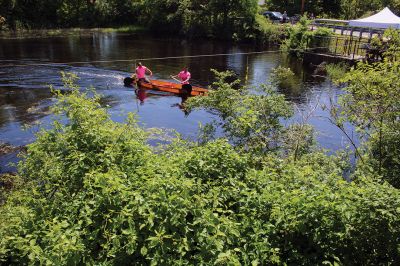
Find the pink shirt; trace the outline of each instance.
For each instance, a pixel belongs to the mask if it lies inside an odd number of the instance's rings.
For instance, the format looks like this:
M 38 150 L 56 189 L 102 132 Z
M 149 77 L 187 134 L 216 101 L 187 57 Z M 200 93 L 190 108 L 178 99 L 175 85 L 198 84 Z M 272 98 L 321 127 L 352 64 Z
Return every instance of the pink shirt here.
M 178 76 L 181 80 L 182 81 L 189 80 L 191 76 L 190 72 L 186 71 L 185 73 L 185 71 L 181 71 L 178 75 Z M 185 82 L 181 83 L 183 84 L 189 84 L 189 82 L 187 81 Z
M 136 74 L 138 79 L 145 78 L 145 73 L 147 69 L 145 66 L 138 66 L 136 69 Z

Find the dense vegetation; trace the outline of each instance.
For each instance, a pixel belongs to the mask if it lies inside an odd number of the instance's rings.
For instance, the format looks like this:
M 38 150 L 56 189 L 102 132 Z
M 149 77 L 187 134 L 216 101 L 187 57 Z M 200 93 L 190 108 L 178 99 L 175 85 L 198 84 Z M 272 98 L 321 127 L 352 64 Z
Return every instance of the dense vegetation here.
M 385 7 L 389 7 L 395 12 L 400 12 L 400 2 L 397 0 L 367 0 L 363 1 L 353 0 L 304 0 L 304 11 L 310 14 L 312 13 L 316 16 L 320 17 L 352 19 L 360 17 L 382 9 Z M 282 12 L 285 10 L 290 14 L 298 14 L 300 13 L 302 1 L 292 0 L 266 0 L 268 8 L 278 10 Z
M 339 105 L 330 110 L 336 125 L 344 131 L 343 123 L 347 121 L 351 123 L 356 127 L 359 137 L 363 141 L 360 146 L 353 145 L 361 162 L 359 166 L 367 169 L 372 172 L 376 173 L 384 180 L 388 182 L 397 188 L 400 188 L 400 164 L 399 143 L 400 125 L 399 121 L 400 111 L 399 99 L 400 91 L 400 63 L 399 59 L 400 51 L 400 32 L 390 29 L 385 32 L 384 36 L 389 39 L 386 45 L 388 45 L 387 50 L 384 54 L 384 60 L 370 64 L 361 62 L 342 77 L 336 74 L 338 82 L 346 85 L 344 89 L 347 93 L 340 98 Z
M 161 0 L 145 0 L 141 1 L 123 0 L 37 0 L 30 1 L 14 0 L 0 0 L 0 28 L 20 29 L 27 28 L 47 28 L 80 27 L 135 25 L 141 26 L 153 32 L 172 33 L 189 37 L 205 37 L 237 39 L 261 39 L 261 41 L 276 41 L 280 32 L 280 27 L 269 22 L 265 18 L 258 14 L 257 0 L 232 0 L 226 1 L 219 0 L 207 1 L 193 0 L 189 1 Z
M 284 1 L 270 0 L 261 10 L 257 0 L 214 0 L 210 1 L 194 0 L 181 1 L 175 0 L 32 0 L 28 1 L 22 0 L 0 0 L 0 30 L 5 29 L 67 28 L 72 27 L 102 27 L 134 25 L 154 32 L 171 33 L 188 37 L 208 37 L 239 40 L 258 40 L 264 42 L 277 42 L 286 34 L 285 27 L 281 25 L 272 23 L 259 14 L 263 9 L 282 11 L 287 10 L 289 15 L 299 14 L 301 10 L 301 1 L 288 0 Z M 400 2 L 396 0 L 377 0 L 357 1 L 337 0 L 333 1 L 321 0 L 305 1 L 305 11 L 322 17 L 355 18 L 380 9 L 387 5 L 395 11 L 400 12 Z
M 315 144 L 313 127 L 304 122 L 285 124 L 293 115 L 292 107 L 277 90 L 293 86 L 291 69 L 280 67 L 274 70 L 270 84 L 249 90 L 230 78 L 231 72 L 215 73 L 217 78 L 208 96 L 191 98 L 186 104 L 187 110 L 204 109 L 215 114 L 217 119 L 201 128 L 197 142 L 180 139 L 179 135 L 170 138 L 159 132 L 147 131 L 139 127 L 133 114 L 129 114 L 125 123 L 113 122 L 101 102 L 101 97 L 92 91 L 84 92 L 74 84 L 75 76 L 70 74 L 62 76 L 69 93 L 57 93 L 58 102 L 52 109 L 57 118 L 52 127 L 39 131 L 36 141 L 28 146 L 19 165 L 18 175 L 3 175 L 0 180 L 0 264 L 37 264 L 74 265 L 91 264 L 114 265 L 138 264 L 179 265 L 270 265 L 351 265 L 400 264 L 400 136 L 400 68 L 399 57 L 400 37 L 397 31 L 389 31 L 385 34 L 391 40 L 384 61 L 371 64 L 363 63 L 345 73 L 346 68 L 330 66 L 328 70 L 345 91 L 331 111 L 332 123 L 345 132 L 344 123 L 352 123 L 357 129 L 361 144 L 349 139 L 356 157 L 355 165 L 350 165 L 347 152 L 329 156 Z M 12 26 L 50 26 L 99 25 L 110 23 L 142 23 L 153 29 L 168 31 L 175 27 L 183 34 L 213 36 L 224 34 L 238 38 L 254 38 L 261 33 L 265 36 L 279 36 L 274 26 L 258 15 L 253 1 L 190 1 L 37 1 L 0 1 L 6 23 Z M 313 33 L 307 33 L 307 21 L 303 21 L 288 31 L 289 37 L 282 47 L 302 49 L 306 42 L 313 41 Z M 47 15 L 39 17 L 25 14 L 35 9 L 30 4 Z M 160 144 L 153 147 L 154 137 Z M 329 34 L 320 28 L 320 34 Z M 90 15 L 94 20 L 84 20 Z
M 132 264 L 185 265 L 264 265 L 268 264 L 317 265 L 368 265 L 400 263 L 400 239 L 399 142 L 400 78 L 396 47 L 390 50 L 384 62 L 360 65 L 340 78 L 345 91 L 338 104 L 331 109 L 333 122 L 341 129 L 346 121 L 354 124 L 363 138 L 360 146 L 354 146 L 357 162 L 350 176 L 347 155 L 342 153 L 330 156 L 318 149 L 313 138 L 313 128 L 304 122 L 285 125 L 284 121 L 293 115 L 291 106 L 274 88 L 289 85 L 283 81 L 291 76 L 291 70 L 280 68 L 275 69 L 271 83 L 251 91 L 230 78 L 230 73 L 216 73 L 217 79 L 209 96 L 191 98 L 187 104 L 189 110 L 203 108 L 215 114 L 218 119 L 202 127 L 197 142 L 182 140 L 177 136 L 154 147 L 147 143 L 154 138 L 153 132 L 144 130 L 137 125 L 134 115 L 129 115 L 125 124 L 111 121 L 106 109 L 100 106 L 100 96 L 90 92 L 82 93 L 74 84 L 74 75 L 64 75 L 64 82 L 71 92 L 57 95 L 58 101 L 53 110 L 58 116 L 51 129 L 42 129 L 35 142 L 29 145 L 19 165 L 19 176 L 2 179 L 10 186 L 2 188 L 0 230 L 0 264 L 43 264 L 70 265 L 93 264 L 116 265 Z M 155 139 L 164 139 L 158 131 Z M 217 127 L 223 134 L 215 134 Z M 393 39 L 400 37 L 392 32 Z
M 290 54 L 300 57 L 304 51 L 308 48 L 313 47 L 329 47 L 330 38 L 325 38 L 333 35 L 331 28 L 318 27 L 316 30 L 310 32 L 309 28 L 310 22 L 304 15 L 297 24 L 291 27 L 287 31 L 287 38 L 282 42 L 281 47 L 282 50 Z

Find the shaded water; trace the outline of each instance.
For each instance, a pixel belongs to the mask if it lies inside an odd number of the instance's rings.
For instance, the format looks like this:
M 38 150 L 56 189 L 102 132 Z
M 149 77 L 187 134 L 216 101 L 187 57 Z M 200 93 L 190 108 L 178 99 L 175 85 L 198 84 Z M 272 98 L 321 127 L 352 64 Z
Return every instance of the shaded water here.
M 158 93 L 148 93 L 146 98 L 141 101 L 137 99 L 133 89 L 124 87 L 121 80 L 133 71 L 134 59 L 206 54 L 239 53 L 265 50 L 254 46 L 207 41 L 194 41 L 190 43 L 177 39 L 161 39 L 153 37 L 141 37 L 112 33 L 95 33 L 87 36 L 75 36 L 48 38 L 2 39 L 0 43 L 0 141 L 22 146 L 33 141 L 37 123 L 49 124 L 52 119 L 48 112 L 48 107 L 54 102 L 48 84 L 61 88 L 60 71 L 72 72 L 80 76 L 79 85 L 83 87 L 95 87 L 97 91 L 104 95 L 104 99 L 110 107 L 112 118 L 116 121 L 124 121 L 127 112 L 137 112 L 141 122 L 147 127 L 173 128 L 186 137 L 196 137 L 199 123 L 206 123 L 212 119 L 212 115 L 204 111 L 196 111 L 187 116 L 175 105 L 181 101 L 179 97 Z M 234 55 L 224 56 L 141 61 L 153 71 L 154 78 L 168 80 L 170 75 L 178 73 L 183 65 L 189 66 L 194 84 L 205 86 L 212 82 L 211 68 L 219 70 L 233 70 L 248 86 L 255 86 L 266 82 L 272 69 L 280 65 L 289 66 L 295 71 L 300 86 L 295 91 L 283 91 L 287 98 L 296 105 L 296 116 L 292 119 L 301 119 L 306 111 L 320 103 L 328 103 L 331 96 L 336 97 L 338 91 L 323 79 L 313 77 L 311 72 L 304 68 L 300 61 L 290 59 L 276 51 L 272 50 L 266 53 L 250 55 Z M 335 150 L 344 146 L 344 136 L 326 120 L 328 113 L 318 106 L 309 120 L 318 130 L 318 141 L 322 147 Z M 14 153 L 0 157 L 0 171 L 4 172 L 11 169 L 7 164 L 17 160 Z M 24 125 L 34 126 L 28 130 L 21 130 Z M 116 60 L 126 60 L 132 58 L 131 62 L 117 61 Z M 103 60 L 108 62 L 90 62 Z

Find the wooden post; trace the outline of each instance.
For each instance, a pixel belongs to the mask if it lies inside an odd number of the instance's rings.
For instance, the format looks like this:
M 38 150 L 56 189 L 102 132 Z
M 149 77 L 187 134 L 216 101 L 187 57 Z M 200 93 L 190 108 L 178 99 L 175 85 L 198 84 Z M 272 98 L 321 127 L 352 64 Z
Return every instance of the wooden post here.
M 301 13 L 303 16 L 304 12 L 305 0 L 302 0 L 301 5 Z

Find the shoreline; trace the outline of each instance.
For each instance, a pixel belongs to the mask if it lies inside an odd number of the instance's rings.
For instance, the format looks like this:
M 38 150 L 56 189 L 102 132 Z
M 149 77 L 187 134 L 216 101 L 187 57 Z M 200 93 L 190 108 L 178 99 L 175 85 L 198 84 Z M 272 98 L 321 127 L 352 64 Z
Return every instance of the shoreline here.
M 68 28 L 30 29 L 6 30 L 0 31 L 0 39 L 8 39 L 31 38 L 43 38 L 56 37 L 77 36 L 88 35 L 96 33 L 117 33 L 138 34 L 142 34 L 149 33 L 147 29 L 143 27 L 135 25 L 127 25 L 129 26 L 112 27 L 78 28 Z

